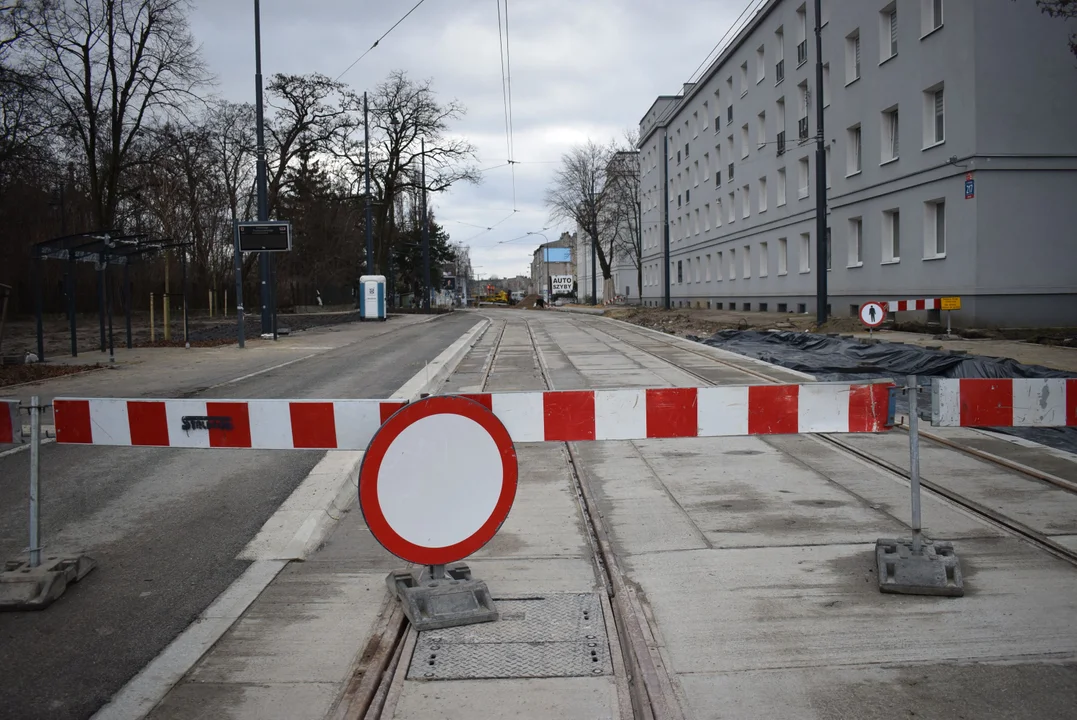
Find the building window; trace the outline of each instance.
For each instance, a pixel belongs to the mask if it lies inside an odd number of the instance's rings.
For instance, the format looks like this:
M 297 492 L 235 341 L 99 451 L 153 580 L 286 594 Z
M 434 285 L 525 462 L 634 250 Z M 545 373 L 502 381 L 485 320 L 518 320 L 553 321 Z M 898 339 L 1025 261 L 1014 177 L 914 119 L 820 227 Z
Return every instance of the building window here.
M 797 35 L 797 62 L 799 67 L 805 63 L 807 59 L 807 17 L 806 6 L 802 4 L 796 11 Z
M 701 256 L 696 256 L 695 260 L 694 279 L 697 284 L 701 281 Z
M 895 209 L 883 212 L 882 245 L 882 263 L 896 263 L 900 261 L 900 212 Z
M 687 282 L 690 283 L 692 282 L 692 261 L 690 257 L 686 261 L 686 274 Z
M 766 146 L 766 116 L 765 111 L 758 113 L 757 120 L 757 146 L 760 151 Z
M 690 155 L 690 148 L 689 143 L 686 142 L 684 146 L 684 150 L 685 158 L 687 159 Z
M 761 82 L 765 79 L 765 67 L 766 63 L 765 54 L 765 47 L 762 45 L 758 47 L 756 52 L 757 72 L 757 84 Z
M 681 153 L 679 149 L 676 154 L 676 159 L 678 166 L 681 162 Z
M 787 261 L 788 257 L 787 240 L 786 238 L 778 238 L 777 272 L 779 276 L 783 276 L 787 274 Z
M 943 26 L 943 0 L 921 0 L 922 6 L 921 16 L 922 24 L 921 32 L 924 37 Z
M 703 182 L 709 181 L 710 173 L 710 158 L 709 153 L 705 153 L 703 160 Z
M 749 156 L 749 145 L 750 141 L 749 136 L 749 128 L 748 124 L 744 124 L 741 129 L 741 156 L 743 160 Z
M 764 241 L 760 243 L 759 254 L 759 270 L 758 277 L 767 277 L 768 273 L 768 243 Z
M 721 281 L 723 278 L 723 274 L 722 270 L 723 264 L 723 252 L 719 251 L 716 254 L 715 277 L 716 281 Z
M 699 235 L 701 231 L 700 215 L 700 211 L 697 207 L 694 212 L 694 234 Z
M 690 203 L 690 189 L 686 189 L 685 192 L 685 204 Z
M 896 2 L 893 2 L 880 12 L 880 64 L 897 55 L 897 15 Z
M 776 123 L 777 155 L 783 155 L 785 151 L 785 121 L 786 119 L 784 98 L 779 98 L 776 103 Z
M 861 48 L 859 29 L 858 29 L 846 37 L 846 86 L 860 78 Z
M 809 157 L 804 157 L 798 160 L 798 197 L 801 199 L 807 198 L 810 192 L 809 169 Z
M 682 206 L 682 195 L 678 193 L 677 198 L 677 206 L 680 207 Z
M 798 128 L 798 138 L 804 140 L 808 138 L 809 127 L 808 116 L 808 95 L 807 82 L 803 81 L 798 86 L 799 109 Z
M 777 186 L 776 190 L 777 194 L 777 206 L 782 206 L 786 204 L 787 200 L 787 176 L 785 168 L 780 168 L 777 173 Z
M 863 262 L 862 258 L 863 244 L 863 227 L 862 218 L 858 217 L 849 219 L 848 252 L 848 267 L 852 268 L 862 266 Z
M 750 185 L 744 185 L 741 190 L 742 206 L 742 218 L 748 218 L 750 215 Z
M 677 283 L 683 283 L 683 272 L 682 261 L 678 260 L 677 263 Z
M 862 169 L 861 157 L 862 147 L 862 139 L 861 126 L 858 124 L 848 129 L 847 172 L 847 177 L 860 173 Z
M 776 67 L 775 72 L 776 80 L 775 84 L 782 83 L 785 74 L 784 67 L 784 31 L 780 27 L 775 33 L 776 52 L 775 53 L 775 63 Z
M 743 268 L 743 277 L 746 279 L 751 277 L 751 257 L 750 246 L 746 245 L 743 248 L 742 258 Z
M 882 139 L 881 158 L 883 163 L 899 159 L 899 116 L 898 109 L 896 106 L 883 112 L 882 115 L 881 135 Z
M 925 221 L 924 240 L 925 244 L 924 255 L 925 259 L 945 257 L 946 247 L 945 202 L 940 199 L 925 203 Z
M 941 84 L 924 92 L 924 149 L 945 142 L 945 110 L 944 89 Z
M 720 199 L 716 199 L 715 225 L 716 229 L 722 226 L 722 200 Z
M 711 273 L 712 257 L 709 253 L 705 257 L 705 264 L 704 268 L 705 274 L 705 282 L 711 282 Z
M 727 215 L 727 222 L 731 223 L 735 222 L 736 215 L 735 198 L 734 192 L 730 192 L 728 196 Z
M 740 77 L 741 97 L 745 96 L 748 90 L 748 64 L 745 60 L 740 67 Z
M 810 260 L 811 246 L 809 233 L 800 233 L 799 263 L 799 272 L 803 274 L 810 272 Z
M 759 178 L 759 192 L 758 205 L 760 213 L 767 211 L 767 181 L 766 177 Z
M 695 161 L 693 165 L 692 172 L 693 187 L 698 187 L 699 183 L 700 174 L 699 169 L 699 162 Z
M 704 231 L 709 233 L 710 229 L 710 223 L 711 213 L 710 204 L 705 204 L 703 217 L 704 219 Z
M 729 251 L 729 257 L 728 276 L 731 281 L 736 279 L 736 250 L 731 248 Z
M 693 112 L 692 121 L 693 138 L 698 137 L 698 124 L 699 120 L 698 116 L 698 112 Z
M 705 132 L 709 125 L 709 105 L 706 101 L 703 103 L 701 119 L 699 124 L 700 132 Z

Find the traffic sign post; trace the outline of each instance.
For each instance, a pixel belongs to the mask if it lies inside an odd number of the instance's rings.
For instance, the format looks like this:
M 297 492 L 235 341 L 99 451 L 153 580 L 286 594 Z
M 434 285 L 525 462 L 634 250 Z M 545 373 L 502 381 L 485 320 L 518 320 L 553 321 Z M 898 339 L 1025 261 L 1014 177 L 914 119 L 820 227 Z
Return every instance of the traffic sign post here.
M 407 618 L 419 631 L 498 620 L 498 613 L 485 583 L 472 577 L 468 566 L 460 561 L 478 550 L 493 538 L 508 515 L 516 494 L 518 468 L 515 450 L 508 431 L 494 413 L 479 401 L 457 396 L 429 397 L 404 406 L 391 416 L 374 435 L 364 457 L 359 476 L 359 501 L 364 518 L 375 540 L 396 556 L 421 567 L 392 571 L 387 578 L 388 588 L 400 601 Z
M 859 316 L 861 321 L 869 330 L 870 335 L 872 330 L 882 324 L 886 318 L 886 310 L 883 303 L 875 301 L 863 303 L 859 310 Z

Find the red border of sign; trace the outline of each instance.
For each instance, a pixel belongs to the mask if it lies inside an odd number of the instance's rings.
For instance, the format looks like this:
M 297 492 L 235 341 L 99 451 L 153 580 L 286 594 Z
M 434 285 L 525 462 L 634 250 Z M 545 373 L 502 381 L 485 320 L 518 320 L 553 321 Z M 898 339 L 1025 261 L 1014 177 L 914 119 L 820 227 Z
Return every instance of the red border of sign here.
M 439 396 L 426 398 L 404 406 L 385 421 L 374 436 L 363 458 L 359 476 L 359 499 L 362 514 L 371 533 L 385 549 L 405 561 L 426 565 L 444 564 L 462 559 L 476 552 L 493 538 L 508 515 L 515 498 L 518 476 L 518 467 L 515 449 L 509 434 L 499 419 L 483 405 L 473 400 L 458 396 Z M 392 442 L 408 427 L 419 420 L 439 414 L 456 414 L 473 420 L 487 431 L 497 446 L 502 460 L 503 472 L 501 493 L 489 518 L 473 535 L 451 546 L 433 548 L 417 545 L 406 540 L 393 530 L 384 516 L 378 500 L 377 486 L 381 465 Z
M 868 301 L 861 305 L 858 311 L 858 318 L 866 327 L 873 328 L 880 326 L 886 320 L 887 314 L 887 308 L 886 303 L 879 301 Z M 881 315 L 879 321 L 873 324 L 863 321 L 863 311 L 866 306 L 872 304 L 879 306 L 881 310 Z

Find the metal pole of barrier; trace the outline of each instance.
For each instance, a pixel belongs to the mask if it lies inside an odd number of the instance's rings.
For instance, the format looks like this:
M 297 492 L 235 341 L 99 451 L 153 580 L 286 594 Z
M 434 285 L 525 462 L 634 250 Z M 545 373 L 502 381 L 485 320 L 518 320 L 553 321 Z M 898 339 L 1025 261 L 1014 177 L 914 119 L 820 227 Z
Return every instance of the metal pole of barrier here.
M 31 421 L 30 458 L 30 489 L 29 556 L 30 567 L 38 567 L 40 563 L 41 552 L 40 541 L 40 503 L 39 488 L 40 454 L 40 414 L 41 410 L 39 396 L 34 395 L 31 399 L 31 404 L 29 409 Z
M 921 554 L 922 535 L 921 524 L 920 463 L 918 423 L 918 397 L 919 389 L 916 375 L 910 375 L 907 379 L 907 390 L 909 406 L 910 477 L 911 499 L 911 517 L 913 552 L 917 555 Z
M 947 338 L 951 338 L 951 317 L 952 311 L 947 310 L 946 314 L 947 320 L 947 328 L 946 330 Z

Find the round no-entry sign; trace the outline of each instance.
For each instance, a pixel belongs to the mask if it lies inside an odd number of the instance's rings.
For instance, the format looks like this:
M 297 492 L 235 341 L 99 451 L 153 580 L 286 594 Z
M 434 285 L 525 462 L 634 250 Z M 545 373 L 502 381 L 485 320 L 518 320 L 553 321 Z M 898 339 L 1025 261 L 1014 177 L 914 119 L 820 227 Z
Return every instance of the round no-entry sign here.
M 863 303 L 859 310 L 859 316 L 863 324 L 870 328 L 878 327 L 885 321 L 886 315 L 886 310 L 883 304 L 875 301 Z
M 366 451 L 359 474 L 359 499 L 363 516 L 373 536 L 390 552 L 406 561 L 427 565 L 438 565 L 464 559 L 492 539 L 506 518 L 514 500 L 517 484 L 517 456 L 509 434 L 495 414 L 476 401 L 455 396 L 429 397 L 402 407 L 381 426 Z

